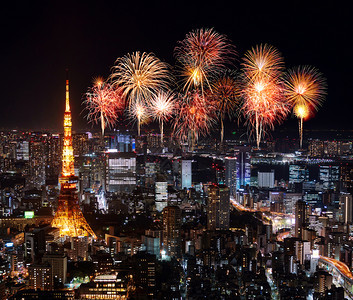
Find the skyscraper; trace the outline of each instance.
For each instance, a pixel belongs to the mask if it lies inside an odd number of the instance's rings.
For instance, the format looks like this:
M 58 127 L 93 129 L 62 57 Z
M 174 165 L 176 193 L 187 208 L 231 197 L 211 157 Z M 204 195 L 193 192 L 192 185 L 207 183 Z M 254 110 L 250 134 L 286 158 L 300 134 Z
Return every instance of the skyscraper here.
M 309 171 L 305 165 L 290 165 L 289 168 L 289 183 L 293 184 L 296 183 L 300 183 L 304 181 L 308 181 L 309 179 Z
M 181 239 L 180 235 L 181 223 L 181 211 L 179 207 L 175 206 L 168 206 L 163 209 L 163 248 L 168 256 L 173 257 L 179 257 L 181 253 Z
M 64 117 L 64 137 L 62 163 L 62 171 L 60 179 L 61 189 L 58 201 L 58 207 L 52 222 L 52 227 L 60 228 L 60 236 L 64 237 L 65 236 L 75 237 L 82 236 L 89 236 L 96 237 L 94 233 L 85 219 L 80 208 L 77 192 L 77 185 L 78 179 L 74 173 L 74 160 L 72 142 L 71 126 L 72 126 L 70 105 L 69 100 L 69 81 L 66 79 L 66 105 Z
M 352 223 L 353 219 L 353 202 L 352 195 L 347 193 L 344 193 L 340 195 L 340 208 L 342 217 L 342 221 L 347 224 L 348 223 Z
M 241 189 L 239 188 L 244 188 L 248 185 L 250 185 L 250 155 L 250 149 L 247 147 L 239 147 L 237 150 L 238 152 L 236 156 L 237 157 L 236 164 L 236 170 L 237 174 L 236 185 L 237 190 Z
M 182 185 L 182 189 L 187 188 L 187 189 L 192 187 L 192 161 L 190 160 L 182 160 L 181 165 L 181 171 Z
M 303 227 L 305 226 L 307 215 L 307 211 L 308 207 L 306 202 L 301 200 L 298 200 L 295 205 L 295 236 L 299 238 L 302 238 Z
M 214 184 L 209 186 L 208 193 L 207 218 L 207 230 L 229 230 L 229 223 L 230 201 L 230 193 L 229 188 L 225 185 L 218 185 Z
M 165 181 L 160 181 L 155 183 L 155 196 L 156 210 L 160 212 L 168 205 L 168 183 Z
M 237 180 L 237 170 L 236 157 L 229 156 L 225 158 L 225 184 L 229 187 L 230 193 L 230 195 L 235 196 L 236 192 L 237 184 L 236 186 Z

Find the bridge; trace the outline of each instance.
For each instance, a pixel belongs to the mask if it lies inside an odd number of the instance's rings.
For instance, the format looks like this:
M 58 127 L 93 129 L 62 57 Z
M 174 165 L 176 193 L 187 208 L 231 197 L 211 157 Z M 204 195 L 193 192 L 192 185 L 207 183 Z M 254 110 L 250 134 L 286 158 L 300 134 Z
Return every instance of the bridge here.
M 328 271 L 333 277 L 337 283 L 345 289 L 345 291 L 349 297 L 353 299 L 353 276 L 348 266 L 342 262 L 339 261 L 335 259 L 323 256 L 319 256 L 319 266 L 322 267 Z

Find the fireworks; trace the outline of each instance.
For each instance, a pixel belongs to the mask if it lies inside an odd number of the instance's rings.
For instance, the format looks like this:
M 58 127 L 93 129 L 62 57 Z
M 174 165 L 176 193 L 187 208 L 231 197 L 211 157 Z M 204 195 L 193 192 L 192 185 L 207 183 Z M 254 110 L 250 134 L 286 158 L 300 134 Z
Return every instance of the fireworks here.
M 300 66 L 289 71 L 286 77 L 285 84 L 285 93 L 288 99 L 292 104 L 294 108 L 294 113 L 299 120 L 300 149 L 302 148 L 303 134 L 303 120 L 309 117 L 313 112 L 318 110 L 324 99 L 326 88 L 325 82 L 318 70 L 309 66 Z
M 199 136 L 205 135 L 209 133 L 211 127 L 214 123 L 216 119 L 216 106 L 214 102 L 210 98 L 203 96 L 196 92 L 190 94 L 190 92 L 180 98 L 178 101 L 176 108 L 177 113 L 174 122 L 174 135 L 180 139 L 180 141 L 188 141 L 193 149 L 194 142 L 198 140 Z
M 88 111 L 87 118 L 90 122 L 98 124 L 100 121 L 101 125 L 102 135 L 103 137 L 106 126 L 113 126 L 117 119 L 120 112 L 122 112 L 124 105 L 124 98 L 121 93 L 120 89 L 114 89 L 109 83 L 104 83 L 102 79 L 96 79 L 94 85 L 89 90 L 86 95 L 84 102 Z
M 142 103 L 138 102 L 134 102 L 128 109 L 128 113 L 130 118 L 132 119 L 136 119 L 137 120 L 138 136 L 140 136 L 140 133 L 141 125 L 145 123 L 149 120 L 150 115 L 148 110 L 146 106 Z
M 154 119 L 158 119 L 160 125 L 161 135 L 161 141 L 163 145 L 163 133 L 164 121 L 167 121 L 172 115 L 174 111 L 175 107 L 175 98 L 173 93 L 169 92 L 160 91 L 157 95 L 155 95 L 151 101 L 150 106 L 151 114 L 153 115 Z
M 167 89 L 168 85 L 168 81 L 170 76 L 167 64 L 161 61 L 151 53 L 146 53 L 134 52 L 116 60 L 116 64 L 113 68 L 113 73 L 111 77 L 114 86 L 122 87 L 123 94 L 126 98 L 129 106 L 132 106 L 135 102 L 146 103 L 154 93 L 161 89 Z
M 239 102 L 238 99 L 238 94 L 239 92 L 238 85 L 235 79 L 232 75 L 224 74 L 216 80 L 212 87 L 212 92 L 210 96 L 215 100 L 217 107 L 217 113 L 221 123 L 221 142 L 223 142 L 224 132 L 224 119 L 227 115 L 230 119 L 234 114 L 234 112 Z
M 260 77 L 264 79 L 267 78 L 276 78 L 280 77 L 284 68 L 284 62 L 282 57 L 278 50 L 272 46 L 265 44 L 264 45 L 260 44 L 250 50 L 246 53 L 242 64 L 243 70 L 243 74 L 246 79 L 251 81 L 256 79 Z
M 183 88 L 186 92 L 192 87 L 199 88 L 200 86 L 203 94 L 204 86 L 211 88 L 210 82 L 212 78 L 221 71 L 222 71 L 227 63 L 231 62 L 236 53 L 235 51 L 235 47 L 230 44 L 225 36 L 218 33 L 212 29 L 198 29 L 187 34 L 184 40 L 179 42 L 179 46 L 175 48 L 175 55 L 177 60 L 181 66 L 181 74 L 185 82 Z
M 269 129 L 274 129 L 274 124 L 283 122 L 290 109 L 290 105 L 284 96 L 283 84 L 280 79 L 283 67 L 283 60 L 277 50 L 271 46 L 267 45 L 260 45 L 247 52 L 243 61 L 242 76 L 242 89 L 241 94 L 244 101 L 242 109 L 250 128 L 255 130 L 256 143 L 258 148 L 262 137 Z

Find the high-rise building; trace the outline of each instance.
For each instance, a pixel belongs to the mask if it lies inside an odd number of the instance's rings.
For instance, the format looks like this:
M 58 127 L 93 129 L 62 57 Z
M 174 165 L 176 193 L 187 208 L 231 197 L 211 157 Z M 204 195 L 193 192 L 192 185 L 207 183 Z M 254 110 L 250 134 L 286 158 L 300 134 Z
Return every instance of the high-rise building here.
M 118 152 L 108 151 L 106 154 L 106 187 L 107 191 L 112 192 L 132 192 L 136 185 L 136 154 L 132 152 Z
M 131 152 L 135 151 L 135 140 L 132 136 L 132 135 L 127 132 L 121 132 L 117 131 L 119 132 L 113 132 L 115 133 L 110 136 L 109 145 L 109 149 L 117 149 L 118 152 Z
M 56 281 L 62 283 L 66 283 L 67 269 L 67 257 L 63 254 L 53 254 L 45 253 L 42 259 L 43 264 L 44 263 L 48 263 L 51 267 L 51 272 L 52 284 Z
M 179 207 L 175 206 L 168 206 L 163 209 L 163 248 L 167 255 L 171 257 L 179 257 L 181 253 L 181 238 L 180 234 L 181 226 L 181 211 Z
M 214 184 L 209 186 L 208 193 L 207 218 L 207 230 L 228 230 L 229 228 L 230 199 L 230 193 L 229 188 L 225 185 L 218 185 Z
M 21 160 L 28 161 L 29 159 L 29 142 L 25 140 L 18 142 L 16 148 L 16 160 Z
M 64 116 L 64 139 L 63 146 L 62 167 L 62 171 L 60 179 L 61 187 L 58 203 L 58 207 L 52 222 L 52 227 L 57 227 L 60 231 L 60 236 L 64 237 L 67 236 L 71 237 L 88 236 L 96 237 L 93 231 L 84 217 L 79 205 L 79 201 L 77 191 L 77 185 L 78 179 L 75 175 L 74 170 L 74 159 L 72 141 L 71 126 L 72 126 L 70 105 L 69 100 L 69 81 L 66 79 L 66 104 Z
M 230 195 L 234 196 L 236 195 L 237 181 L 237 168 L 236 157 L 233 157 L 229 156 L 225 158 L 225 184 L 229 187 L 230 193 Z
M 299 183 L 310 180 L 309 179 L 309 172 L 308 168 L 304 165 L 290 165 L 289 168 L 289 183 L 293 184 L 298 183 Z
M 36 289 L 45 290 L 51 290 L 53 287 L 52 271 L 52 267 L 48 264 L 44 264 L 40 265 L 30 265 L 28 269 L 29 277 L 29 288 L 31 289 L 38 290 Z
M 30 173 L 28 185 L 31 188 L 35 188 L 40 189 L 43 184 L 44 186 L 45 182 L 45 173 L 46 159 L 44 143 L 40 141 L 31 141 L 29 148 L 30 152 L 30 169 L 29 167 Z
M 309 155 L 312 157 L 322 157 L 324 153 L 324 145 L 323 141 L 317 140 L 311 140 L 309 143 Z
M 251 165 L 250 164 L 250 149 L 247 147 L 238 147 L 237 152 L 236 158 L 237 156 L 236 165 L 237 172 L 236 187 L 238 191 L 241 188 L 245 188 L 245 187 L 250 185 L 250 174 L 251 176 L 250 169 Z
M 335 189 L 340 179 L 340 167 L 338 166 L 334 166 L 330 165 L 328 166 L 320 166 L 319 169 L 319 179 L 323 184 L 323 189 Z
M 184 189 L 184 188 L 188 189 L 192 187 L 192 161 L 190 160 L 182 160 L 181 163 L 181 180 L 182 184 L 181 188 Z
M 168 205 L 168 183 L 164 181 L 160 181 L 155 183 L 155 198 L 156 210 L 160 212 Z
M 258 187 L 261 188 L 272 188 L 274 187 L 275 179 L 275 175 L 274 170 L 271 170 L 271 172 L 263 172 L 259 171 L 258 174 Z
M 303 228 L 305 227 L 307 216 L 307 212 L 308 206 L 306 202 L 301 200 L 298 200 L 295 205 L 295 236 L 298 238 L 302 238 Z
M 347 224 L 351 224 L 353 220 L 353 202 L 352 195 L 347 193 L 344 193 L 340 195 L 340 208 L 342 217 L 342 221 Z

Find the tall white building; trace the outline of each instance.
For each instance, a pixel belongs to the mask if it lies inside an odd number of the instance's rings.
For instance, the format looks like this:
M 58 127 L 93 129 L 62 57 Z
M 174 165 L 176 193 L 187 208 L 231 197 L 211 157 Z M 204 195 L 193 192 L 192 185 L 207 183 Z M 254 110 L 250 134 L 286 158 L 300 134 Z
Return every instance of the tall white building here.
M 353 219 L 353 202 L 352 195 L 347 193 L 340 195 L 340 205 L 342 217 L 343 222 L 346 223 L 352 223 Z
M 106 155 L 106 189 L 110 192 L 131 192 L 135 188 L 136 184 L 136 154 L 132 152 L 110 152 L 108 151 Z
M 233 196 L 235 196 L 236 192 L 237 174 L 236 161 L 236 157 L 228 156 L 230 157 L 225 157 L 225 184 L 229 187 L 230 193 Z
M 182 189 L 187 188 L 187 189 L 192 187 L 192 161 L 190 160 L 182 160 L 181 165 L 181 173 L 182 185 Z
M 271 170 L 271 172 L 258 172 L 258 187 L 261 188 L 272 188 L 274 187 L 275 179 L 275 175 L 274 170 Z
M 168 205 L 168 186 L 167 182 L 161 181 L 163 182 L 156 182 L 155 185 L 155 198 L 156 210 L 160 212 Z

